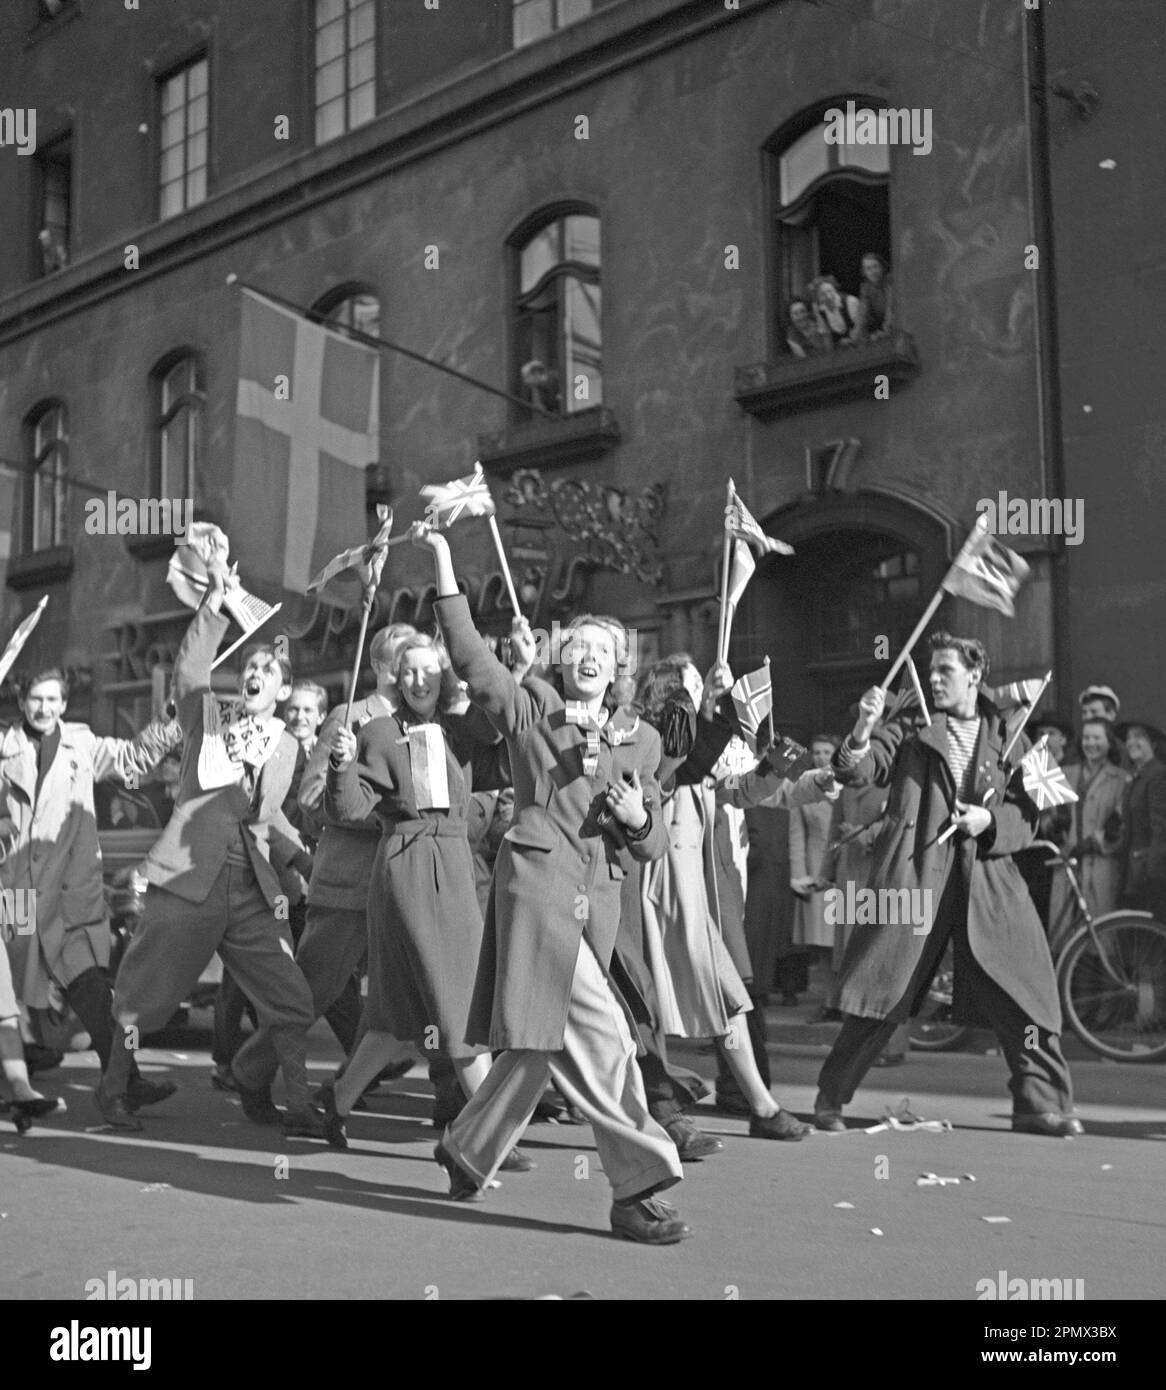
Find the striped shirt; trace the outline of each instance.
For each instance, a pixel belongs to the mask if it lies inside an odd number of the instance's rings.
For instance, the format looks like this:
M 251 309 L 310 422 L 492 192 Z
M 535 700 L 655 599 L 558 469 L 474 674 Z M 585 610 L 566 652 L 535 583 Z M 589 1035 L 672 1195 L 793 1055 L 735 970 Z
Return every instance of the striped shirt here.
M 980 718 L 978 714 L 966 719 L 947 714 L 947 730 L 949 746 L 949 760 L 955 781 L 957 798 L 966 801 L 971 791 L 972 778 L 969 774 L 972 770 L 980 726 Z

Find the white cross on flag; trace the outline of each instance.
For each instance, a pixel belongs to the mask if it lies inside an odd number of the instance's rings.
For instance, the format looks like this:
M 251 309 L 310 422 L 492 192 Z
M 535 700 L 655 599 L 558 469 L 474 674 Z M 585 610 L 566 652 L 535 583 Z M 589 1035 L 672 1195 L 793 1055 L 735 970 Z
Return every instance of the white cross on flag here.
M 232 527 L 247 538 L 245 568 L 250 574 L 304 595 L 313 576 L 366 529 L 366 467 L 378 460 L 379 352 L 244 289 L 242 296 Z
M 764 667 L 740 677 L 731 689 L 731 696 L 743 733 L 748 740 L 754 743 L 761 724 L 773 708 L 773 690 L 768 667 Z
M 1052 807 L 1077 801 L 1077 795 L 1072 789 L 1060 768 L 1052 758 L 1047 746 L 1046 738 L 1042 737 L 1032 748 L 1021 763 L 1024 788 L 1040 812 Z

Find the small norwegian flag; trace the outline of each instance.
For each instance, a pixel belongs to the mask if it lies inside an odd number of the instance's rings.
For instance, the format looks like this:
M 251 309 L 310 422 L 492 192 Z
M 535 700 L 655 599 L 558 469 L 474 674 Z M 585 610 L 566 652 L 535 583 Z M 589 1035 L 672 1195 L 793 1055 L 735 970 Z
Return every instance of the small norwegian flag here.
M 773 690 L 769 669 L 763 666 L 755 671 L 745 674 L 736 681 L 731 690 L 732 701 L 743 733 L 747 739 L 755 744 L 757 733 L 773 706 Z
M 1059 805 L 1076 802 L 1078 798 L 1048 750 L 1046 737 L 1041 737 L 1021 762 L 1024 788 L 1040 812 Z

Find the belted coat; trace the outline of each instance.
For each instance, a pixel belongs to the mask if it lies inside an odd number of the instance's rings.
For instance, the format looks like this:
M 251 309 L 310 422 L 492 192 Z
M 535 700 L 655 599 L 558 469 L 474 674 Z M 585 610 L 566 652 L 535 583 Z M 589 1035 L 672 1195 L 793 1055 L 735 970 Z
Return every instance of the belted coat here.
M 497 1049 L 561 1050 L 580 942 L 584 932 L 605 971 L 609 966 L 619 925 L 621 886 L 633 860 L 659 859 L 667 847 L 656 772 L 661 756 L 657 731 L 623 710 L 614 712 L 600 731 L 598 768 L 590 778 L 582 766 L 587 732 L 567 720 L 564 701 L 551 687 L 518 685 L 475 630 L 466 599 L 461 595 L 438 599 L 434 607 L 456 673 L 468 683 L 470 695 L 506 741 L 515 792 L 514 820 L 503 838 L 496 861 L 467 1039 Z M 608 784 L 617 782 L 638 771 L 651 824 L 642 840 L 630 841 L 614 823 L 602 828 L 598 821 Z
M 1041 1028 L 1059 1034 L 1061 1014 L 1053 966 L 1044 930 L 1012 854 L 1032 843 L 1038 811 L 1024 790 L 1018 763 L 1030 746 L 1022 734 L 1005 769 L 1000 762 L 1008 731 L 1006 720 L 984 696 L 979 697 L 980 729 L 975 751 L 971 803 L 988 806 L 992 818 L 990 827 L 977 839 L 958 832 L 941 844 L 939 838 L 955 809 L 956 785 L 950 762 L 946 714 L 936 714 L 931 725 L 915 731 L 908 723 L 893 720 L 873 733 L 867 754 L 854 766 L 846 766 L 847 744 L 834 755 L 839 781 L 890 787 L 884 823 L 876 842 L 868 886 L 875 890 L 929 889 L 931 906 L 937 911 L 951 873 L 961 874 L 967 894 L 967 937 L 976 962 Z M 845 1013 L 884 1019 L 904 997 L 927 940 L 911 926 L 881 921 L 853 929 L 842 964 L 839 1006 Z M 960 1012 L 965 992 L 956 978 L 955 1008 Z

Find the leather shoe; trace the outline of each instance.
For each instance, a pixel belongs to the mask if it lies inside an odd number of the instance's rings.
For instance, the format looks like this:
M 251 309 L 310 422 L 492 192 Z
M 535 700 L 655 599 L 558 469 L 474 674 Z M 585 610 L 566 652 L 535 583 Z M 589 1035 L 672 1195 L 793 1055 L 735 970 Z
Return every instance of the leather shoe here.
M 742 1096 L 732 1094 L 723 1096 L 718 1094 L 715 1100 L 715 1105 L 717 1110 L 727 1114 L 743 1117 L 751 1117 L 753 1113 L 747 1100 Z
M 499 1166 L 499 1171 L 512 1172 L 528 1172 L 534 1170 L 538 1165 L 516 1145 L 509 1153 Z
M 477 1202 L 483 1200 L 483 1194 L 475 1178 L 459 1165 L 442 1144 L 438 1143 L 434 1149 L 434 1157 L 436 1162 L 445 1169 L 450 1179 L 450 1188 L 449 1194 L 450 1200 L 464 1202 Z
M 237 1093 L 239 1089 L 238 1085 L 229 1066 L 215 1066 L 210 1076 L 210 1083 L 214 1089 L 224 1092 Z
M 623 1239 L 653 1245 L 662 1245 L 676 1243 L 691 1236 L 693 1231 L 678 1217 L 675 1207 L 655 1197 L 649 1197 L 626 1204 L 614 1203 L 610 1215 L 611 1229 L 616 1236 Z
M 135 1112 L 141 1108 L 161 1103 L 176 1094 L 178 1087 L 173 1081 L 154 1082 L 140 1076 L 130 1078 L 127 1086 L 126 1103 L 131 1112 Z
M 811 1127 L 798 1119 L 787 1111 L 781 1108 L 775 1115 L 767 1117 L 753 1116 L 750 1121 L 749 1130 L 750 1137 L 789 1141 L 800 1141 L 811 1132 Z
M 17 1132 L 21 1134 L 25 1133 L 32 1127 L 34 1120 L 39 1119 L 60 1109 L 64 1109 L 63 1102 L 54 1097 L 35 1096 L 35 1098 L 22 1100 L 13 1099 L 8 1108 Z
M 840 1107 L 833 1105 L 819 1091 L 814 1104 L 814 1127 L 820 1131 L 829 1132 L 844 1132 L 846 1128 Z
M 283 1117 L 272 1101 L 270 1086 L 265 1086 L 254 1090 L 245 1088 L 236 1083 L 243 1110 L 247 1118 L 257 1125 L 279 1125 Z
M 334 1082 L 328 1080 L 315 1094 L 315 1098 L 322 1103 L 324 1112 L 323 1129 L 323 1136 L 330 1147 L 343 1150 L 348 1148 L 345 1126 L 345 1118 L 336 1110 Z
M 682 1162 L 695 1162 L 723 1151 L 724 1146 L 721 1140 L 700 1130 L 683 1115 L 678 1115 L 662 1126 L 676 1146 L 678 1155 Z
M 288 1109 L 279 1119 L 285 1136 L 319 1139 L 326 1138 L 325 1116 L 313 1106 L 309 1105 L 299 1109 Z
M 1012 1132 L 1067 1138 L 1085 1135 L 1085 1130 L 1081 1121 L 1075 1117 L 1054 1112 L 1046 1112 L 1037 1114 L 1026 1114 L 1014 1115 L 1012 1119 Z
M 129 1108 L 124 1095 L 109 1095 L 99 1086 L 93 1093 L 96 1106 L 106 1123 L 114 1130 L 137 1132 L 145 1128 Z

